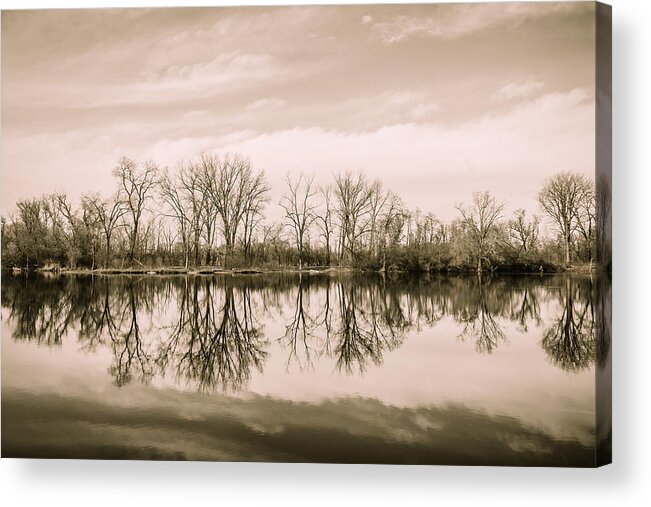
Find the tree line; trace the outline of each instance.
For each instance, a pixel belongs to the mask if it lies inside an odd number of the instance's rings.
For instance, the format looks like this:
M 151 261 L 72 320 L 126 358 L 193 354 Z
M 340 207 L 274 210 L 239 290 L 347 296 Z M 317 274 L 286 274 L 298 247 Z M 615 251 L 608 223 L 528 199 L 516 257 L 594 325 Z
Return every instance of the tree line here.
M 552 270 L 575 263 L 610 265 L 610 247 L 602 231 L 610 213 L 610 189 L 605 181 L 594 182 L 579 173 L 561 172 L 549 178 L 537 195 L 541 216 L 519 209 L 511 216 L 504 216 L 505 204 L 486 191 L 475 192 L 469 202 L 456 204 L 457 217 L 446 223 L 433 214 L 408 207 L 402 198 L 362 172 L 343 171 L 334 175 L 330 183 L 318 186 L 311 174 L 287 175 L 282 199 L 271 204 L 269 184 L 263 171 L 254 169 L 249 160 L 237 154 L 222 156 L 204 154 L 196 159 L 178 163 L 175 170 L 162 169 L 152 162 L 138 163 L 123 156 L 113 170 L 117 190 L 110 195 L 85 193 L 76 206 L 64 192 L 18 201 L 15 213 L 2 218 L 2 265 L 6 268 L 116 268 L 179 266 L 187 270 L 202 266 L 225 268 L 258 267 L 262 268 L 343 266 L 383 271 L 527 271 Z M 265 211 L 275 204 L 282 213 L 282 219 L 273 223 L 265 218 Z M 542 220 L 548 221 L 554 234 L 541 235 Z

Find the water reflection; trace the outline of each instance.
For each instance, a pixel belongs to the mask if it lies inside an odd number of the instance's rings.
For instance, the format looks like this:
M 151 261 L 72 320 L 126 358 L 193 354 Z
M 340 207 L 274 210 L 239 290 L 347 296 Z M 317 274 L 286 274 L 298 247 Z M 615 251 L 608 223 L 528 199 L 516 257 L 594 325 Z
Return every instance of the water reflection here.
M 107 329 L 114 360 L 113 364 L 109 368 L 109 372 L 115 379 L 115 384 L 119 386 L 130 383 L 135 374 L 146 384 L 154 374 L 150 349 L 151 343 L 147 338 L 151 327 L 141 332 L 141 326 L 138 320 L 138 310 L 140 306 L 144 306 L 146 311 L 150 300 L 134 289 L 134 285 L 132 281 L 127 286 L 121 299 L 115 308 L 115 318 L 111 314 Z
M 581 284 L 575 284 L 568 278 L 556 290 L 562 303 L 562 310 L 560 316 L 556 318 L 544 333 L 541 344 L 552 363 L 566 371 L 573 372 L 582 370 L 589 366 L 594 360 L 595 354 L 594 323 L 594 314 L 591 293 L 582 294 L 583 291 L 591 291 L 592 287 Z
M 469 338 L 474 341 L 476 350 L 479 352 L 492 353 L 498 346 L 502 342 L 506 340 L 505 335 L 500 325 L 494 316 L 495 314 L 488 305 L 489 298 L 486 293 L 488 289 L 487 285 L 480 282 L 467 292 L 470 296 L 468 299 L 468 305 L 459 312 L 458 319 L 464 323 L 464 327 L 459 336 L 464 339 Z M 494 300 L 494 295 L 490 300 Z
M 177 320 L 170 333 L 159 342 L 156 361 L 161 370 L 165 371 L 171 366 L 178 377 L 193 381 L 202 389 L 219 387 L 236 390 L 248 382 L 253 367 L 261 372 L 267 353 L 265 349 L 267 344 L 261 332 L 261 326 L 254 316 L 251 304 L 251 293 L 249 288 L 235 292 L 233 286 L 227 286 L 220 290 L 204 279 L 185 284 L 179 295 L 180 303 Z
M 362 373 L 368 364 L 381 364 L 384 353 L 398 347 L 403 340 L 406 327 L 402 313 L 395 297 L 388 296 L 384 286 L 373 287 L 374 290 L 350 284 L 346 285 L 339 283 L 337 289 L 339 312 L 339 317 L 333 333 L 336 344 L 334 348 L 337 368 L 342 369 L 351 374 L 356 367 Z M 398 315 L 398 325 L 394 324 L 394 314 Z M 394 310 L 388 310 L 392 305 Z
M 594 327 L 596 334 L 596 358 L 597 364 L 600 368 L 604 368 L 609 357 L 611 342 L 611 324 L 610 319 L 612 311 L 610 307 L 612 299 L 611 290 L 611 281 L 604 276 L 599 278 L 594 285 L 594 310 L 593 315 L 595 319 Z
M 62 396 L 55 392 L 39 398 L 37 403 L 13 389 L 3 394 L 3 408 L 10 408 L 10 417 L 3 412 L 3 457 L 176 460 L 180 459 L 203 460 L 360 463 L 537 466 L 594 466 L 594 448 L 574 439 L 556 438 L 513 417 L 494 416 L 459 405 L 416 407 L 396 407 L 376 400 L 343 398 L 323 403 L 302 403 L 291 400 L 258 397 L 242 398 L 214 395 L 209 404 L 204 397 L 189 393 L 150 391 L 148 400 L 155 408 L 126 406 L 122 403 L 83 396 Z M 72 426 L 74 439 L 66 438 Z
M 604 361 L 611 345 L 607 328 L 594 321 L 604 301 L 604 281 L 587 278 L 551 277 L 502 277 L 478 280 L 474 277 L 449 277 L 439 276 L 403 279 L 391 279 L 371 276 L 314 274 L 217 277 L 79 277 L 4 276 L 2 287 L 2 304 L 7 308 L 14 339 L 32 341 L 48 347 L 60 346 L 63 339 L 78 339 L 82 349 L 92 352 L 103 346 L 111 351 L 112 363 L 106 367 L 118 387 L 136 381 L 147 383 L 158 375 L 194 385 L 198 390 L 239 390 L 245 388 L 254 371 L 262 371 L 274 343 L 285 353 L 287 369 L 311 369 L 320 359 L 332 359 L 335 369 L 345 375 L 359 374 L 383 362 L 387 354 L 401 346 L 409 334 L 431 328 L 435 337 L 438 323 L 445 317 L 458 324 L 460 340 L 472 342 L 477 353 L 490 354 L 508 344 L 506 326 L 514 327 L 521 333 L 527 333 L 530 327 L 543 327 L 541 345 L 553 365 L 571 373 L 587 369 L 596 361 Z M 266 322 L 281 322 L 284 332 L 275 337 L 264 331 Z M 557 310 L 541 316 L 541 304 L 552 305 Z

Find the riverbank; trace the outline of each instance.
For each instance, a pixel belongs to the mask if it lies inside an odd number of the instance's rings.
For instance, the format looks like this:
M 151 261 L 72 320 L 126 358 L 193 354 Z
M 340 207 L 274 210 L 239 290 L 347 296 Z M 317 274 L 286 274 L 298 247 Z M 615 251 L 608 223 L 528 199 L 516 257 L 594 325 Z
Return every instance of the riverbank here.
M 95 275 L 100 276 L 117 275 L 160 276 L 181 275 L 185 276 L 208 275 L 257 275 L 278 273 L 293 274 L 332 274 L 355 273 L 375 273 L 391 275 L 403 275 L 409 273 L 395 270 L 387 272 L 351 267 L 325 266 L 308 266 L 301 269 L 289 266 L 270 268 L 262 268 L 258 267 L 225 269 L 213 266 L 204 266 L 185 268 L 180 266 L 152 267 L 102 268 L 93 269 L 85 268 L 63 268 L 48 266 L 29 271 L 45 274 L 62 275 Z M 492 271 L 486 270 L 482 274 L 486 276 L 495 275 L 545 275 L 562 274 L 591 275 L 601 271 L 595 264 L 582 264 L 565 267 L 555 265 L 553 269 L 546 269 L 540 272 L 529 269 L 509 269 L 505 267 L 498 267 Z M 449 269 L 450 270 L 413 272 L 410 274 L 476 274 L 475 270 Z M 13 268 L 9 271 L 15 274 L 26 272 L 24 268 Z
M 269 268 L 240 268 L 224 269 L 211 266 L 188 268 L 176 267 L 107 268 L 90 269 L 86 268 L 61 268 L 57 270 L 49 269 L 36 269 L 37 272 L 58 274 L 85 275 L 162 275 L 166 276 L 173 275 L 182 275 L 186 276 L 203 275 L 249 275 L 279 273 L 292 273 L 315 274 L 338 273 L 356 272 L 361 270 L 345 267 L 306 267 L 302 269 L 291 267 Z

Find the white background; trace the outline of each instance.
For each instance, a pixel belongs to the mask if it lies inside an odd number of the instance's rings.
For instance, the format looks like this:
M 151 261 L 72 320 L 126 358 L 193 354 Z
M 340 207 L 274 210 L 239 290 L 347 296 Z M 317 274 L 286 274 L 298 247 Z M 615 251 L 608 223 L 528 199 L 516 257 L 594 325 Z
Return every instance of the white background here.
M 651 505 L 651 421 L 649 403 L 651 396 L 651 323 L 645 318 L 651 314 L 649 291 L 651 287 L 650 213 L 651 133 L 649 129 L 651 82 L 651 3 L 647 0 L 613 0 L 614 173 L 613 197 L 614 239 L 614 380 L 614 464 L 598 470 L 382 466 L 129 462 L 87 461 L 0 460 L 0 503 L 7 505 L 129 505 L 138 503 L 163 505 L 208 504 L 335 505 L 339 504 L 420 505 L 424 504 L 501 506 L 570 505 Z M 36 7 L 144 6 L 179 5 L 183 2 L 155 1 L 120 2 L 98 1 L 0 1 L 2 9 Z M 193 1 L 190 5 L 243 4 L 247 2 Z

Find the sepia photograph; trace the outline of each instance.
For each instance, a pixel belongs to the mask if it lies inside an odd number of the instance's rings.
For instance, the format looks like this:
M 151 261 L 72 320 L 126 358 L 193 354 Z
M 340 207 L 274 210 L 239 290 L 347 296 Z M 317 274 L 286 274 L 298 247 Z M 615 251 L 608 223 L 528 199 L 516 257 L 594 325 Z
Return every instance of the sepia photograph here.
M 88 459 L 578 467 L 596 467 L 612 462 L 612 343 L 611 10 L 599 2 L 500 2 L 437 4 L 9 10 L 2 11 L 1 457 L 7 458 Z

